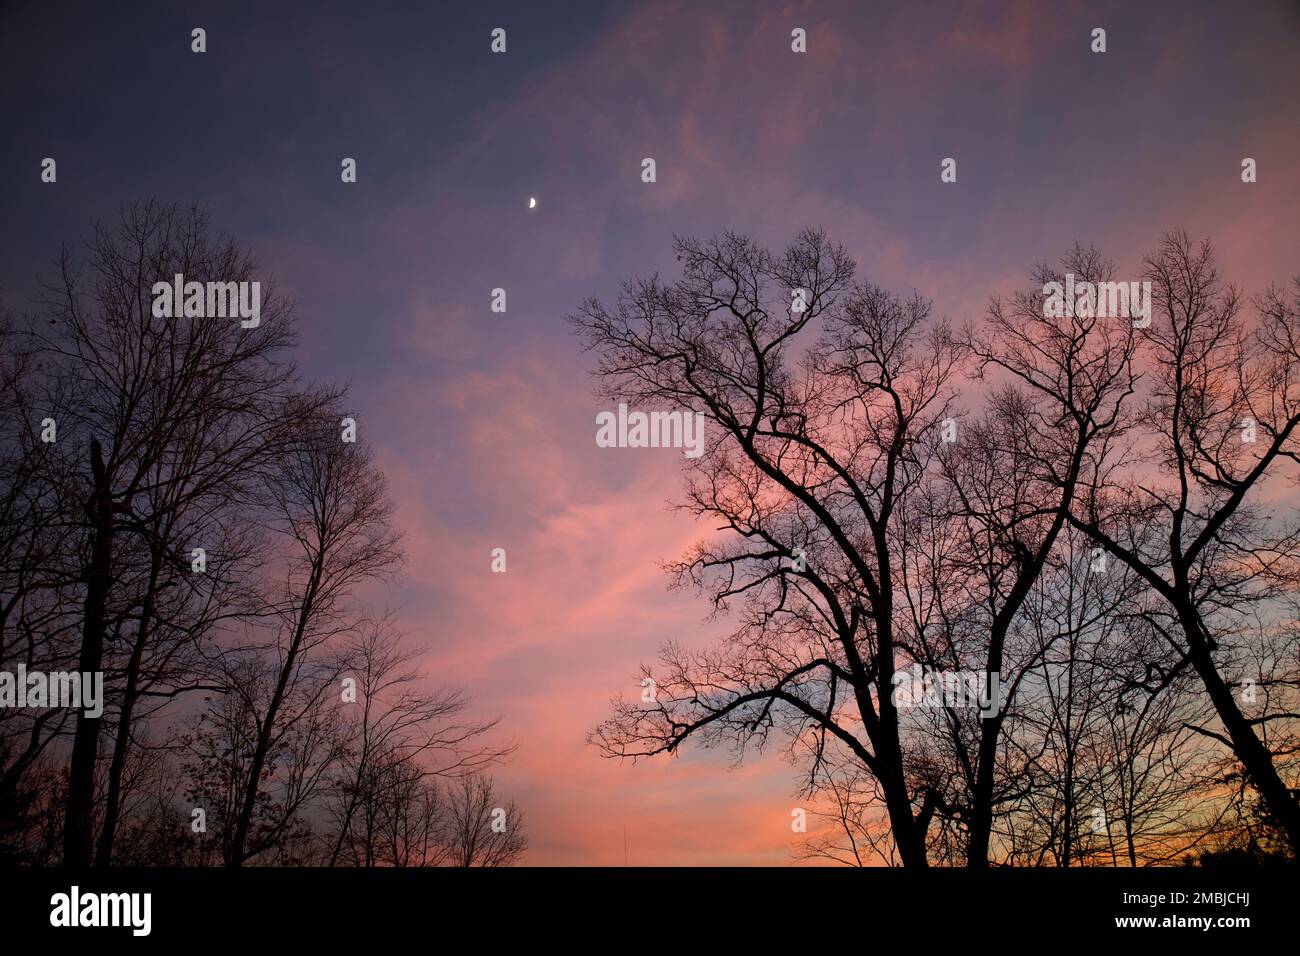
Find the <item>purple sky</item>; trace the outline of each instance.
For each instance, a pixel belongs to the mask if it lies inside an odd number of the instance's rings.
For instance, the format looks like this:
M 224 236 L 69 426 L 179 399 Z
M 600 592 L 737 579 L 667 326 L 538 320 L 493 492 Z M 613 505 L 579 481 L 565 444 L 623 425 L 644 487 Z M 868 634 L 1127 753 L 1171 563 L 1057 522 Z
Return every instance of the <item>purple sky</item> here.
M 625 824 L 631 863 L 788 863 L 794 774 L 773 752 L 728 772 L 729 758 L 689 747 L 682 758 L 621 768 L 582 743 L 616 691 L 635 692 L 638 667 L 668 637 L 699 646 L 727 625 L 702 623 L 706 602 L 666 588 L 659 567 L 703 531 L 663 508 L 680 487 L 678 451 L 608 453 L 595 448 L 590 363 L 563 321 L 585 295 L 612 296 L 622 278 L 672 269 L 671 236 L 736 229 L 781 246 L 804 226 L 823 226 L 879 285 L 934 298 L 937 314 L 977 318 L 991 294 L 1022 286 L 1034 262 L 1056 259 L 1077 240 L 1094 243 L 1129 276 L 1172 226 L 1215 240 L 1225 274 L 1249 293 L 1300 272 L 1299 8 L 1293 3 L 1221 4 L 992 3 L 576 3 L 464 4 L 458 14 L 431 5 L 317 4 L 270 14 L 259 4 L 145 4 L 126 14 L 111 4 L 10 3 L 0 13 L 4 249 L 0 270 L 7 305 L 21 311 L 58 248 L 128 200 L 148 196 L 209 203 L 217 226 L 254 250 L 266 270 L 297 298 L 305 374 L 352 382 L 352 405 L 392 484 L 410 556 L 405 587 L 390 597 L 413 640 L 427 646 L 430 677 L 464 684 L 520 750 L 498 777 L 527 813 L 531 864 L 622 863 Z M 507 548 L 509 573 L 489 574 L 491 548 Z M 43 157 L 58 159 L 58 184 L 38 181 Z M 357 158 L 359 182 L 340 183 L 341 158 Z M 208 53 L 190 53 L 192 27 L 208 29 Z M 508 53 L 489 52 L 489 31 L 507 28 Z M 957 158 L 958 183 L 940 183 L 942 158 Z M 1092 28 L 1107 29 L 1108 53 L 1089 52 Z M 790 52 L 792 28 L 807 29 L 808 53 Z M 1259 182 L 1241 183 L 1240 161 L 1256 158 Z M 508 313 L 490 312 L 490 291 L 507 289 Z M 641 183 L 642 158 L 656 159 L 658 182 Z

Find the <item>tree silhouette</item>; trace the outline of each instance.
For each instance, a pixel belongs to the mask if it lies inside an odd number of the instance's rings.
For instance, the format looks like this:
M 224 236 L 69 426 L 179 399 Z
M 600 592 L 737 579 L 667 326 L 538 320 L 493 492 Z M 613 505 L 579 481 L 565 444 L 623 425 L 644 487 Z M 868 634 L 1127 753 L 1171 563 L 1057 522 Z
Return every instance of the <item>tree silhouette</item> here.
M 1236 292 L 1220 285 L 1209 251 L 1174 233 L 1146 266 L 1154 288 L 1155 322 L 1106 315 L 1103 308 L 1046 308 L 1051 282 L 1111 283 L 1117 270 L 1094 249 L 1076 246 L 1055 269 L 1039 266 L 1029 290 L 992 300 L 986 317 L 955 335 L 917 293 L 906 299 L 854 278 L 855 264 L 821 232 L 805 231 L 780 255 L 736 234 L 676 241 L 681 278 L 628 281 L 611 307 L 590 298 L 569 321 L 597 357 L 597 394 L 614 402 L 701 413 L 712 426 L 704 456 L 688 463 L 684 511 L 716 521 L 719 531 L 669 567 L 676 581 L 706 591 L 719 614 L 739 605 L 738 625 L 722 644 L 699 652 L 671 642 L 643 676 L 648 698 L 618 699 L 591 739 L 607 757 L 634 759 L 674 751 L 689 738 L 743 752 L 779 732 L 805 773 L 804 793 L 829 797 L 838 834 L 808 840 L 804 853 L 861 863 L 865 855 L 922 867 L 932 859 L 985 867 L 991 862 L 1167 862 L 1197 844 L 1196 826 L 1217 830 L 1226 811 L 1203 754 L 1189 748 L 1188 731 L 1226 744 L 1283 829 L 1293 834 L 1295 800 L 1276 764 L 1295 754 L 1295 665 L 1288 657 L 1300 530 L 1253 503 L 1268 476 L 1297 461 L 1299 296 L 1274 289 L 1257 299 L 1259 322 L 1249 328 L 1239 319 Z M 1001 698 L 990 711 L 945 703 L 901 716 L 892 691 L 908 667 L 1000 677 Z M 1264 618 L 1271 652 L 1250 654 L 1246 614 Z M 1258 689 L 1265 700 L 1247 717 L 1232 687 Z M 878 806 L 894 846 L 883 849 L 871 829 Z M 1253 446 L 1234 440 L 1247 423 L 1264 438 Z M 1196 795 L 1213 803 L 1203 814 L 1188 810 Z M 958 414 L 958 393 L 979 412 Z M 1193 672 L 1206 693 L 1191 694 Z
M 639 756 L 672 751 L 691 735 L 710 743 L 762 743 L 777 726 L 795 738 L 807 733 L 848 749 L 879 782 L 899 856 L 906 866 L 926 866 L 925 834 L 939 794 L 928 791 L 916 807 L 908 787 L 892 685 L 900 646 L 896 580 L 904 559 L 899 506 L 935 461 L 936 427 L 949 414 L 950 384 L 960 353 L 945 324 L 928 325 L 929 305 L 917 296 L 904 300 L 866 282 L 853 283 L 854 264 L 823 233 L 805 232 L 779 257 L 736 235 L 676 242 L 683 277 L 669 286 L 654 278 L 626 284 L 614 309 L 589 299 L 571 321 L 599 356 L 600 395 L 630 403 L 684 408 L 703 414 L 715 426 L 705 455 L 692 465 L 685 508 L 734 532 L 734 542 L 703 542 L 672 568 L 680 580 L 708 589 L 719 609 L 736 597 L 745 601 L 745 618 L 726 646 L 698 654 L 670 645 L 654 678 L 658 697 L 649 708 L 621 701 L 592 738 L 608 756 Z M 804 332 L 821 329 L 799 358 L 789 355 Z M 814 776 L 822 762 L 821 749 L 814 751 Z
M 13 862 L 87 864 L 327 861 L 341 836 L 330 828 L 330 798 L 349 774 L 364 780 L 373 761 L 386 762 L 407 779 L 480 771 L 510 751 L 479 740 L 495 723 L 467 717 L 468 697 L 453 689 L 416 691 L 417 672 L 376 633 L 358 589 L 389 578 L 401 559 L 385 484 L 368 445 L 343 433 L 343 389 L 301 383 L 290 353 L 295 342 L 293 308 L 247 252 L 213 234 L 205 211 L 149 200 L 126 206 L 114 226 L 96 226 L 83 257 L 64 249 L 35 314 L 20 323 L 0 309 L 0 663 L 45 672 L 76 670 L 104 675 L 103 714 L 60 708 L 0 710 L 0 855 Z M 260 322 L 245 327 L 237 317 L 183 315 L 155 307 L 153 287 L 182 274 L 187 282 L 260 283 Z M 338 692 L 341 676 L 372 664 L 361 722 L 352 721 Z M 356 788 L 352 813 L 371 814 L 369 803 L 388 799 L 382 788 Z M 211 828 L 197 826 L 196 810 L 211 818 Z
M 1144 339 L 1142 359 L 1149 384 L 1140 440 L 1122 449 L 1114 448 L 1094 469 L 1088 490 L 1070 520 L 1139 576 L 1165 604 L 1163 614 L 1151 621 L 1201 680 L 1221 729 L 1197 726 L 1197 732 L 1229 748 L 1295 849 L 1300 847 L 1300 802 L 1277 764 L 1294 754 L 1294 722 L 1300 715 L 1291 699 L 1276 707 L 1244 708 L 1233 691 L 1248 680 L 1276 691 L 1294 688 L 1294 674 L 1242 674 L 1241 622 L 1247 613 L 1263 614 L 1285 627 L 1299 581 L 1300 526 L 1293 517 L 1280 520 L 1267 505 L 1267 483 L 1276 476 L 1294 482 L 1297 474 L 1282 469 L 1297 462 L 1296 430 L 1300 425 L 1300 279 L 1286 289 L 1272 288 L 1255 298 L 1256 321 L 1246 322 L 1238 290 L 1221 280 L 1209 241 L 1196 244 L 1183 232 L 1173 232 L 1146 262 L 1146 279 L 1152 283 L 1156 316 Z

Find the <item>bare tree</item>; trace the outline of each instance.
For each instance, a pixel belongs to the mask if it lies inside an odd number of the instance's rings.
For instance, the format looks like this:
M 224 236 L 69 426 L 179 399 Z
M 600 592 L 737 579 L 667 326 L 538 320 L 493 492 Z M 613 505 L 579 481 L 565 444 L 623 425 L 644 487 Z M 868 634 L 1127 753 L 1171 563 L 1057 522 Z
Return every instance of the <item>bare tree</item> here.
M 1042 578 L 1026 608 L 1025 640 L 1040 651 L 1022 682 L 1004 746 L 1022 768 L 1023 784 L 1015 800 L 1000 813 L 995 828 L 1009 862 L 1033 865 L 1138 865 L 1169 861 L 1185 851 L 1202 815 L 1198 810 L 1206 772 L 1183 722 L 1196 713 L 1200 700 L 1190 692 L 1189 677 L 1146 622 L 1148 598 L 1139 579 L 1121 569 L 1097 567 L 1086 536 L 1072 530 L 1062 537 L 1065 561 Z
M 63 410 L 60 440 L 84 449 L 78 495 L 86 543 L 79 670 L 91 673 L 106 670 L 106 638 L 111 634 L 129 646 L 125 662 L 113 668 L 123 685 L 115 692 L 117 720 L 98 853 L 101 865 L 110 861 L 135 710 L 147 695 L 175 696 L 190 682 L 185 653 L 176 650 L 202 634 L 209 616 L 200 612 L 198 624 L 177 625 L 194 601 L 175 601 L 166 590 L 203 592 L 205 580 L 192 575 L 184 545 L 219 544 L 203 533 L 219 503 L 239 503 L 255 484 L 285 424 L 276 417 L 292 387 L 293 370 L 280 354 L 294 341 L 288 306 L 267 284 L 257 328 L 244 328 L 237 318 L 186 318 L 181 309 L 156 310 L 153 285 L 183 273 L 187 282 L 251 282 L 257 265 L 231 242 L 210 240 L 206 214 L 148 201 L 125 208 L 116 228 L 98 226 L 89 242 L 87 269 L 65 248 L 43 304 L 49 323 L 37 326 L 41 357 L 72 399 Z M 101 718 L 78 714 L 73 740 L 65 831 L 65 863 L 89 864 L 94 841 L 92 815 Z
M 714 426 L 703 457 L 689 464 L 685 511 L 718 521 L 721 533 L 669 566 L 677 581 L 709 592 L 718 613 L 742 607 L 740 625 L 723 645 L 701 652 L 668 644 L 657 668 L 643 668 L 644 703 L 619 698 L 591 739 L 611 758 L 673 753 L 688 737 L 745 751 L 779 730 L 806 773 L 803 793 L 830 797 L 841 833 L 805 851 L 860 863 L 877 795 L 902 865 L 961 859 L 973 867 L 1001 860 L 1166 862 L 1196 844 L 1190 800 L 1211 785 L 1187 731 L 1228 741 L 1280 822 L 1295 802 L 1272 762 L 1292 754 L 1295 679 L 1279 654 L 1251 680 L 1269 701 L 1244 717 L 1229 691 L 1248 680 L 1234 616 L 1242 599 L 1273 608 L 1272 633 L 1286 620 L 1279 599 L 1295 588 L 1297 528 L 1274 528 L 1243 502 L 1271 465 L 1298 461 L 1290 436 L 1300 419 L 1296 381 L 1299 301 L 1274 290 L 1258 300 L 1262 320 L 1253 336 L 1235 332 L 1236 294 L 1219 289 L 1209 258 L 1175 238 L 1148 266 L 1167 325 L 1149 334 L 1098 309 L 1047 310 L 1047 285 L 1066 276 L 1107 289 L 1116 269 L 1093 249 L 1076 246 L 1057 269 L 1038 267 L 1034 288 L 991 304 L 987 318 L 955 341 L 918 296 L 906 301 L 853 278 L 853 263 L 821 233 L 806 232 L 781 256 L 736 235 L 676 242 L 683 276 L 671 285 L 655 277 L 625 284 L 613 308 L 589 299 L 570 321 L 598 356 L 598 394 L 619 402 L 698 413 Z M 946 706 L 901 717 L 889 691 L 907 664 L 949 671 L 972 667 L 1001 679 L 999 706 L 989 715 Z M 1108 587 L 1080 584 L 1080 532 L 1124 561 L 1123 573 Z M 964 354 L 984 405 L 952 444 L 938 439 L 939 425 L 956 432 L 953 389 Z M 1204 713 L 1187 694 L 1189 671 L 1202 678 L 1225 734 L 1203 726 Z M 1254 454 L 1229 444 L 1236 423 L 1250 423 L 1270 439 Z M 1124 469 L 1166 464 L 1172 486 Z M 1105 828 L 1079 818 L 1088 805 L 1109 809 Z M 1205 829 L 1220 827 L 1221 802 L 1197 817 Z
M 1144 336 L 1143 354 L 1149 383 L 1141 441 L 1101 459 L 1070 520 L 1137 575 L 1164 601 L 1169 620 L 1162 636 L 1198 675 L 1216 715 L 1218 728 L 1196 724 L 1196 732 L 1229 748 L 1295 849 L 1300 847 L 1300 801 L 1286 778 L 1294 752 L 1295 711 L 1244 707 L 1234 692 L 1247 682 L 1271 683 L 1276 675 L 1243 673 L 1243 616 L 1273 608 L 1272 617 L 1285 613 L 1285 596 L 1296 591 L 1300 524 L 1278 516 L 1265 504 L 1269 481 L 1285 477 L 1295 481 L 1296 435 L 1300 422 L 1300 282 L 1256 297 L 1256 322 L 1243 319 L 1238 291 L 1221 280 L 1209 242 L 1194 244 L 1185 233 L 1174 232 L 1146 262 L 1146 277 L 1153 287 L 1154 317 Z
M 48 863 L 84 864 L 329 861 L 339 842 L 351 842 L 357 814 L 374 826 L 373 856 L 394 864 L 437 864 L 449 857 L 447 801 L 432 779 L 476 772 L 510 751 L 480 741 L 493 722 L 467 718 L 468 698 L 457 689 L 422 691 L 412 655 L 398 651 L 386 627 L 371 627 L 357 591 L 387 576 L 401 560 L 385 487 L 367 446 L 342 435 L 342 390 L 301 386 L 288 353 L 294 342 L 292 307 L 246 252 L 212 234 L 204 211 L 147 201 L 126 207 L 114 227 L 96 226 L 83 261 L 65 249 L 35 315 L 21 328 L 0 309 L 0 662 L 104 674 L 103 716 L 57 708 L 0 710 L 0 833 L 7 858 Z M 154 290 L 178 276 L 230 296 L 231 282 L 261 288 L 259 322 L 156 308 Z M 362 667 L 361 713 L 343 706 L 339 683 Z M 191 829 L 190 813 L 202 809 L 212 828 Z M 341 830 L 322 826 L 341 807 Z
M 964 594 L 978 597 L 961 617 L 971 635 L 949 666 L 961 667 L 960 659 L 980 658 L 984 674 L 997 674 L 1008 698 L 1014 697 L 1024 672 L 1036 662 L 1038 652 L 1032 647 L 1017 655 L 1010 644 L 1025 601 L 1052 559 L 1090 457 L 1119 430 L 1123 403 L 1133 390 L 1132 355 L 1135 347 L 1132 328 L 1118 328 L 1095 316 L 1051 317 L 1043 307 L 1043 286 L 1060 275 L 1040 266 L 1033 290 L 991 303 L 986 321 L 966 334 L 965 344 L 975 358 L 976 380 L 993 383 L 985 419 L 966 429 L 963 440 L 949 444 L 944 459 L 948 491 L 962 529 L 952 560 L 968 565 L 948 587 L 956 592 L 941 596 L 942 584 L 929 589 L 939 603 L 960 604 Z M 996 804 L 1007 796 L 998 792 L 997 765 L 1006 708 L 999 706 L 992 714 L 980 715 L 969 748 L 962 733 L 954 734 L 957 762 L 967 776 L 968 866 L 987 866 Z M 1094 284 L 1111 280 L 1115 268 L 1093 250 L 1077 247 L 1062 261 L 1062 270 Z
M 0 667 L 11 672 L 18 663 L 30 671 L 62 671 L 74 665 L 78 651 L 79 616 L 74 613 L 77 532 L 69 520 L 68 457 L 49 431 L 49 423 L 63 419 L 68 397 L 43 374 L 41 357 L 29 338 L 8 312 L 0 312 Z M 55 788 L 50 781 L 47 760 L 66 730 L 70 715 L 67 710 L 50 708 L 37 711 L 0 707 L 0 857 L 42 863 L 44 839 L 35 835 L 36 830 L 48 831 L 41 821 Z
M 873 865 L 896 866 L 898 862 L 896 849 L 889 835 L 888 819 L 878 781 L 850 754 L 833 764 L 823 755 L 828 764 L 816 792 L 820 802 L 809 813 L 824 824 L 812 833 L 796 848 L 795 859 L 802 861 L 827 861 L 848 866 L 864 867 Z
M 673 751 L 690 736 L 708 743 L 759 744 L 777 727 L 796 740 L 806 735 L 838 742 L 879 781 L 900 858 L 906 866 L 926 866 L 925 833 L 935 809 L 934 794 L 909 792 L 892 689 L 902 610 L 894 606 L 900 557 L 895 509 L 932 463 L 935 426 L 948 415 L 949 383 L 959 355 L 943 323 L 929 323 L 929 305 L 917 295 L 906 300 L 864 282 L 853 284 L 854 264 L 821 233 L 805 232 L 780 256 L 732 233 L 706 241 L 679 238 L 676 247 L 683 277 L 669 286 L 656 277 L 626 284 L 613 310 L 589 299 L 571 321 L 599 355 L 600 394 L 614 400 L 699 412 L 713 428 L 705 453 L 692 467 L 685 509 L 718 520 L 731 539 L 702 543 L 672 568 L 680 581 L 708 589 L 720 610 L 733 598 L 745 601 L 746 616 L 726 645 L 700 654 L 668 646 L 660 673 L 650 673 L 657 697 L 650 707 L 616 700 L 612 717 L 592 734 L 606 756 L 633 757 Z M 810 777 L 820 773 L 820 751 L 814 749 Z
M 343 441 L 341 411 L 331 406 L 321 413 L 313 396 L 305 403 L 299 439 L 283 454 L 269 483 L 267 518 L 283 547 L 278 553 L 280 585 L 271 605 L 267 638 L 234 650 L 234 660 L 258 659 L 269 666 L 270 692 L 266 700 L 256 700 L 233 681 L 229 687 L 255 711 L 257 730 L 227 863 L 237 867 L 259 851 L 248 840 L 268 758 L 281 735 L 320 703 L 325 695 L 338 692 L 345 663 L 340 644 L 362 623 L 350 599 L 361 584 L 385 577 L 401 561 L 397 535 L 389 523 L 392 508 L 382 474 L 374 468 L 370 448 L 364 441 Z
M 229 676 L 239 680 L 238 688 L 211 700 L 212 706 L 198 713 L 183 740 L 184 805 L 188 811 L 202 810 L 206 828 L 191 836 L 204 862 L 217 861 L 234 866 L 256 857 L 260 862 L 300 865 L 313 861 L 313 799 L 321 792 L 341 749 L 337 707 L 328 702 L 320 686 L 331 682 L 296 681 L 286 692 L 281 703 L 291 718 L 282 718 L 261 751 L 265 705 L 273 692 L 278 672 L 264 667 L 257 659 L 245 659 L 245 667 L 231 670 Z M 249 792 L 255 793 L 251 811 L 246 803 Z
M 501 800 L 497 795 L 492 778 L 481 775 L 471 775 L 449 784 L 447 826 L 448 863 L 454 867 L 501 867 L 513 864 L 527 847 L 523 815 L 513 800 Z
M 360 811 L 366 825 L 353 832 L 351 841 L 345 847 L 347 854 L 346 861 L 356 866 L 373 866 L 378 865 L 431 867 L 448 865 L 451 851 L 449 838 L 450 811 L 445 790 L 413 761 L 396 760 L 383 763 L 375 773 L 376 785 L 367 794 Z
M 330 809 L 336 831 L 329 857 L 331 866 L 346 857 L 357 865 L 372 865 L 385 859 L 393 865 L 423 865 L 435 863 L 432 840 L 437 831 L 437 791 L 427 786 L 437 778 L 454 778 L 479 771 L 510 754 L 512 747 L 491 747 L 482 739 L 498 722 L 466 720 L 468 698 L 458 687 L 426 691 L 420 687 L 421 675 L 413 665 L 413 652 L 402 649 L 400 638 L 385 620 L 366 628 L 352 643 L 347 673 L 355 682 L 356 699 L 342 707 L 344 741 L 339 766 L 335 772 Z

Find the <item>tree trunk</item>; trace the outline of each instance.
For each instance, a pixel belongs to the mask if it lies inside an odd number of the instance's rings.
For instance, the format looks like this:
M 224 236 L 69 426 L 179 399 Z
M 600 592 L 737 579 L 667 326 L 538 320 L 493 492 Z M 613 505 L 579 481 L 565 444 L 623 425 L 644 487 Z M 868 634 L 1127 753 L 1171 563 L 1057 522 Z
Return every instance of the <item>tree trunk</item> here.
M 241 867 L 245 858 L 248 835 L 260 787 L 260 776 L 264 769 L 277 716 L 285 696 L 287 687 L 308 622 L 311 617 L 316 590 L 320 578 L 322 555 L 318 555 L 313 567 L 291 643 L 280 671 L 276 687 L 260 730 L 241 809 L 226 866 Z
M 982 720 L 975 784 L 972 796 L 967 851 L 967 867 L 977 869 L 988 868 L 992 821 L 992 804 L 996 750 L 1002 720 L 1000 714 Z
M 92 437 L 90 445 L 93 489 L 85 508 L 93 529 L 90 561 L 86 571 L 86 590 L 79 669 L 84 675 L 101 671 L 105 632 L 107 599 L 112 581 L 112 564 L 114 529 L 114 510 L 100 443 Z M 64 866 L 85 867 L 91 863 L 94 780 L 99 734 L 99 718 L 92 718 L 78 710 L 71 758 L 64 830 Z
M 1187 640 L 1191 661 L 1202 681 L 1231 742 L 1234 754 L 1243 766 L 1269 811 L 1283 828 L 1294 851 L 1300 855 L 1300 805 L 1278 773 L 1273 762 L 1273 756 L 1260 740 L 1241 711 L 1232 692 L 1219 673 L 1200 629 L 1199 620 L 1194 609 L 1184 602 L 1178 608 L 1179 620 Z
M 898 741 L 896 721 L 891 732 L 883 726 L 875 747 L 879 761 L 879 775 L 894 838 L 904 868 L 927 868 L 928 862 L 924 830 L 920 827 L 913 813 L 904 773 L 901 750 Z
M 148 588 L 140 615 L 140 621 L 126 676 L 126 683 L 109 771 L 105 809 L 95 862 L 96 867 L 107 867 L 111 865 L 116 826 L 120 810 L 121 782 L 129 749 L 130 734 L 134 705 L 138 698 L 139 674 L 144 651 L 150 636 L 155 596 L 162 557 L 155 547 L 152 554 Z

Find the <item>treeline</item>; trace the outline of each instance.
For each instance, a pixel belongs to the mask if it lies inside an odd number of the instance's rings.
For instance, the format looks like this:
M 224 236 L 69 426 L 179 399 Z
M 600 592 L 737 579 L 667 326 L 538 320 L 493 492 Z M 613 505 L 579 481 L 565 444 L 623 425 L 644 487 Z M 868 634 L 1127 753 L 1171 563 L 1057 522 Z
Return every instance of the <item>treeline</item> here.
M 802 770 L 801 812 L 812 814 L 801 854 L 850 864 L 1128 866 L 1223 860 L 1294 860 L 1300 845 L 1300 527 L 1294 502 L 1300 452 L 1300 280 L 1246 298 L 1220 275 L 1211 247 L 1174 232 L 1142 264 L 1143 314 L 1113 306 L 1138 304 L 1110 261 L 1078 245 L 1057 266 L 1038 266 L 1024 290 L 990 301 L 982 318 L 957 324 L 935 316 L 921 295 L 899 296 L 856 276 L 856 264 L 822 232 L 807 231 L 782 253 L 735 234 L 677 241 L 680 278 L 629 281 L 612 305 L 589 299 L 571 320 L 597 358 L 601 396 L 642 409 L 684 408 L 707 417 L 707 453 L 688 463 L 683 509 L 721 530 L 670 567 L 678 583 L 695 587 L 738 622 L 730 637 L 710 649 L 667 646 L 658 665 L 644 668 L 642 699 L 620 699 L 591 739 L 611 758 L 671 753 L 689 740 L 742 752 L 780 744 Z M 899 696 L 907 672 L 935 675 L 953 690 L 998 680 L 997 704 L 987 711 L 958 694 Z M 1049 302 L 1050 290 L 1082 290 L 1069 303 Z
M 496 793 L 488 771 L 510 748 L 491 742 L 494 721 L 473 719 L 459 689 L 431 688 L 392 619 L 369 603 L 400 568 L 402 553 L 385 481 L 347 409 L 344 389 L 304 382 L 294 364 L 294 308 L 245 251 L 213 235 L 204 211 L 148 201 L 127 207 L 112 227 L 97 226 L 82 252 L 64 249 L 31 314 L 0 319 L 0 671 L 103 673 L 103 716 L 66 707 L 0 707 L 0 859 L 7 863 L 91 865 L 504 865 L 516 860 L 526 845 L 520 809 Z M 254 322 L 154 308 L 153 286 L 180 274 L 186 282 L 259 283 L 260 319 Z

